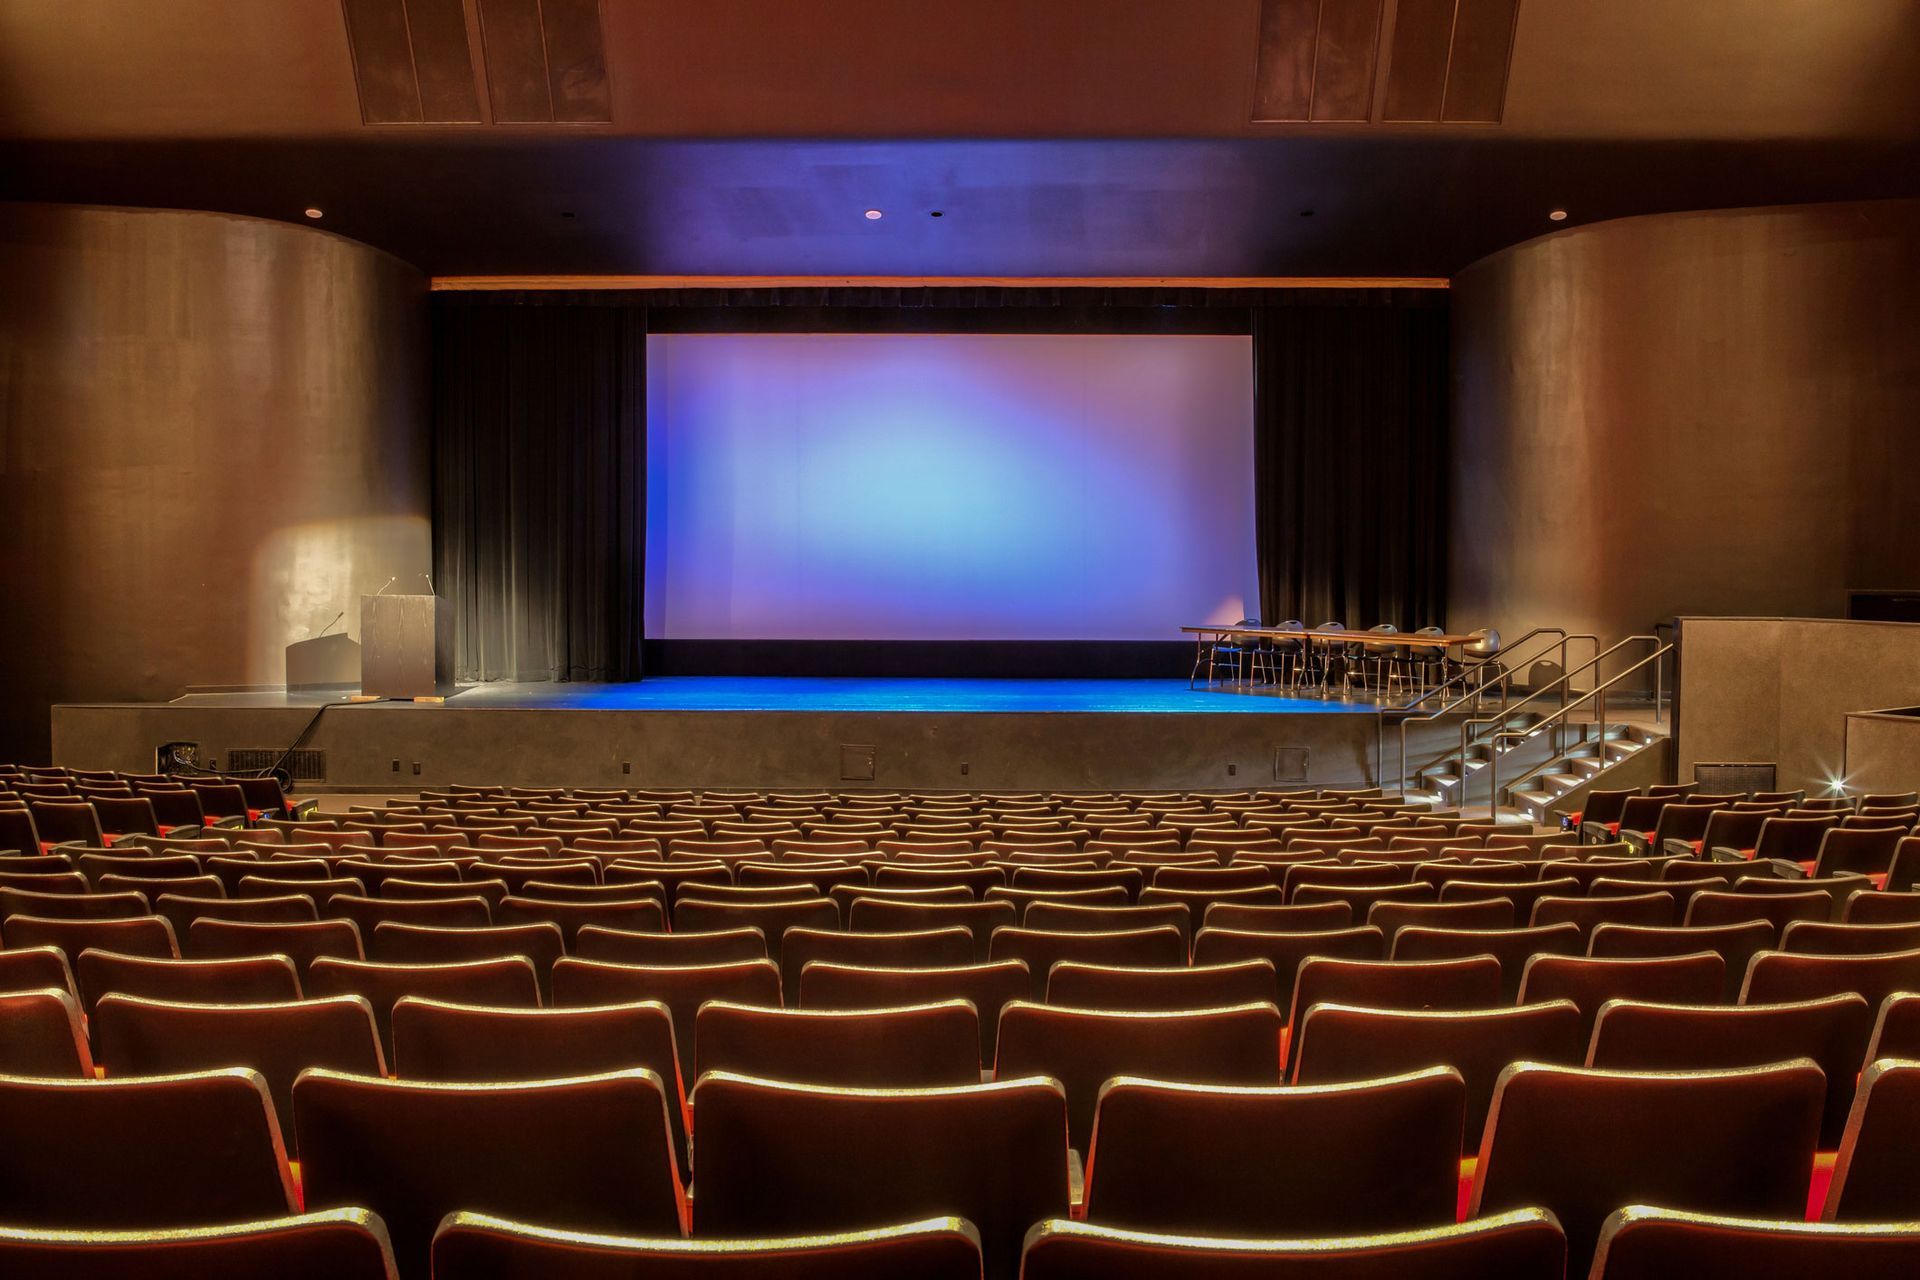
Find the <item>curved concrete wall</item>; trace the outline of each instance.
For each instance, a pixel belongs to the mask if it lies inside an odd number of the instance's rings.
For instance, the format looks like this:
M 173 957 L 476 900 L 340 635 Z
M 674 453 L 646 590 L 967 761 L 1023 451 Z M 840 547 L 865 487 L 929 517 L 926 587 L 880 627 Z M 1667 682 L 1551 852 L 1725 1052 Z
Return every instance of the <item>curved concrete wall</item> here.
M 401 262 L 366 246 L 306 227 L 205 213 L 0 203 L 0 507 L 6 526 L 0 573 L 6 618 L 0 759 L 45 757 L 53 701 L 173 698 L 188 686 L 276 685 L 283 680 L 283 646 L 319 632 L 344 608 L 343 626 L 357 631 L 357 598 L 397 574 L 413 590 L 430 564 L 425 278 Z
M 1920 441 L 1920 200 L 1647 216 L 1573 229 L 1522 244 L 1476 263 L 1454 280 L 1454 487 L 1449 627 L 1497 626 L 1510 639 L 1539 624 L 1620 637 L 1679 614 L 1838 616 L 1848 589 L 1920 586 L 1920 490 L 1910 470 Z

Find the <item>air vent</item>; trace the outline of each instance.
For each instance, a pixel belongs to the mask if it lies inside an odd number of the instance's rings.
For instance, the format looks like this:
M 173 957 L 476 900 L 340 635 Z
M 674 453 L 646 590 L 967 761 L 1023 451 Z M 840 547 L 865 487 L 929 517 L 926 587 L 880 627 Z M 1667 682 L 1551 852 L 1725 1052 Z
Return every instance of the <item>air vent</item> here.
M 840 748 L 840 780 L 845 781 L 871 781 L 875 780 L 876 756 L 876 747 L 843 744 Z
M 1275 750 L 1274 781 L 1278 783 L 1302 783 L 1308 781 L 1309 761 L 1309 749 L 1305 747 L 1282 747 Z
M 606 123 L 611 121 L 610 94 L 599 0 L 342 0 L 363 119 L 369 125 L 485 123 L 481 105 L 484 96 L 493 123 L 520 124 Z M 477 66 L 470 30 L 470 8 L 481 51 Z
M 478 0 L 487 77 L 495 123 L 603 123 L 611 120 L 605 53 L 598 0 Z
M 231 748 L 227 754 L 227 771 L 238 774 L 260 773 L 278 766 L 284 768 L 293 781 L 324 781 L 326 774 L 326 752 L 322 749 L 301 748 L 288 753 L 282 748 Z M 281 762 L 283 754 L 287 758 Z
M 364 123 L 370 124 L 479 123 L 481 118 L 463 0 L 342 0 Z
M 1707 794 L 1749 793 L 1771 791 L 1776 788 L 1777 765 L 1772 762 L 1730 762 L 1698 763 L 1694 767 L 1694 779 Z

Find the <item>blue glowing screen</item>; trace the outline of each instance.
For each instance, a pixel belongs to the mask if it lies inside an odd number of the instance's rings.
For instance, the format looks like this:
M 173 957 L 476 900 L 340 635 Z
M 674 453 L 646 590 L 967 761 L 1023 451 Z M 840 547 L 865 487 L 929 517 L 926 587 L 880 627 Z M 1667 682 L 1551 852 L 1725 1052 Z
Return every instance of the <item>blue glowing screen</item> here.
M 1238 619 L 1255 608 L 1251 354 L 1246 336 L 1018 335 L 667 334 L 648 339 L 647 633 L 654 638 L 944 640 L 1177 639 L 1180 624 Z

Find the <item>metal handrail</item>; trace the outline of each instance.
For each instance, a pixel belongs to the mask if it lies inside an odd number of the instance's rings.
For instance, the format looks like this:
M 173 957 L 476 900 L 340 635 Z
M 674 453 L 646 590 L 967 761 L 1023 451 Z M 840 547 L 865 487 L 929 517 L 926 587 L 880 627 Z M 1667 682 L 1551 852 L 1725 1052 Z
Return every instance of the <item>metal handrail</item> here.
M 1416 719 L 1427 723 L 1481 697 L 1485 684 L 1477 684 L 1453 701 L 1423 716 L 1405 714 L 1448 688 L 1477 674 L 1488 664 L 1504 658 L 1517 666 L 1522 660 L 1515 655 L 1529 642 L 1541 635 L 1556 636 L 1558 641 L 1525 660 L 1536 661 L 1552 648 L 1558 647 L 1561 670 L 1566 670 L 1568 642 L 1574 639 L 1591 640 L 1598 651 L 1599 636 L 1585 633 L 1568 633 L 1563 628 L 1535 628 L 1495 653 L 1482 658 L 1411 702 L 1394 709 L 1399 715 L 1399 791 L 1405 797 L 1407 781 L 1407 723 Z M 1502 710 L 1506 706 L 1503 695 Z
M 1605 695 L 1607 690 L 1650 663 L 1656 664 L 1673 649 L 1673 645 L 1657 646 L 1652 652 L 1564 706 L 1560 710 L 1523 730 L 1500 730 L 1490 737 L 1493 749 L 1489 756 L 1489 821 L 1497 818 L 1500 789 L 1498 774 L 1499 744 L 1504 740 L 1524 741 L 1535 736 L 1553 722 L 1562 719 L 1582 703 L 1591 699 L 1595 700 L 1604 745 L 1605 723 Z M 1550 759 L 1533 766 L 1512 779 L 1507 785 L 1509 791 L 1546 767 Z M 1659 703 L 1656 693 L 1656 714 Z
M 1470 717 L 1461 724 L 1460 765 L 1463 805 L 1466 798 L 1466 763 L 1472 734 L 1475 728 L 1503 724 L 1516 710 L 1560 687 L 1564 695 L 1560 712 L 1541 721 L 1542 725 L 1564 718 L 1564 714 L 1592 694 L 1594 689 L 1575 700 L 1564 696 L 1570 689 L 1569 681 L 1575 676 L 1590 669 L 1597 669 L 1604 660 L 1626 646 L 1644 642 L 1659 647 L 1658 637 L 1642 634 L 1626 637 L 1599 653 L 1581 667 L 1566 671 L 1554 681 L 1529 695 L 1511 707 L 1503 706 L 1499 717 Z M 1658 695 L 1656 691 L 1656 708 L 1658 704 Z M 1637 663 L 1635 669 L 1645 663 Z

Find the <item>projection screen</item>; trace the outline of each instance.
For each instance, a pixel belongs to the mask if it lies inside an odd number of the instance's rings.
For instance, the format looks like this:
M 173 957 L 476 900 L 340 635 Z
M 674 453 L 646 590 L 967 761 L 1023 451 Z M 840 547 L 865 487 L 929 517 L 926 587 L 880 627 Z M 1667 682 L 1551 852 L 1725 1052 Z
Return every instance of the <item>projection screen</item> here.
M 1235 619 L 1256 611 L 1250 343 L 1246 336 L 1029 335 L 655 334 L 648 341 L 647 635 L 667 639 L 948 640 L 1174 640 L 1181 624 Z

